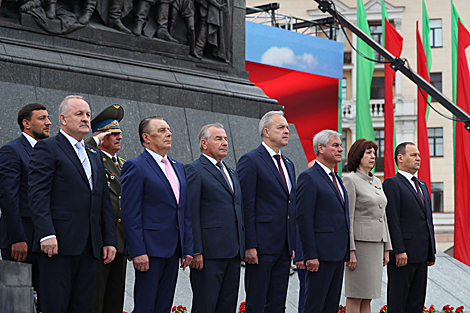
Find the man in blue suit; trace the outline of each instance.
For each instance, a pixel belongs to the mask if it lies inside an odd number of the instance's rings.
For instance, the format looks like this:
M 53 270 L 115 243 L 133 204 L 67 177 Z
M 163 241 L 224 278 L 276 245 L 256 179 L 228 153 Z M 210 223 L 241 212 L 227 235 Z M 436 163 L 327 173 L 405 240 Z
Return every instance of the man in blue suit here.
M 390 261 L 387 266 L 388 280 L 387 298 L 388 312 L 393 313 L 403 312 L 412 313 L 422 312 L 426 296 L 427 276 L 428 266 L 434 265 L 436 252 L 433 221 L 432 217 L 431 200 L 426 183 L 414 176 L 420 167 L 420 155 L 415 143 L 405 142 L 398 145 L 395 151 L 395 160 L 398 167 L 398 173 L 384 181 L 383 187 L 388 200 L 386 212 L 393 249 L 390 254 Z
M 24 106 L 18 113 L 18 123 L 22 132 L 21 136 L 3 146 L 0 150 L 0 205 L 2 213 L 0 219 L 0 244 L 2 259 L 32 264 L 33 286 L 37 293 L 39 286 L 37 260 L 31 251 L 34 239 L 34 232 L 28 200 L 29 161 L 31 152 L 36 142 L 50 136 L 50 124 L 49 115 L 45 107 L 38 103 L 31 103 Z
M 56 136 L 39 141 L 32 150 L 29 167 L 29 202 L 34 226 L 37 236 L 33 245 L 33 252 L 37 252 L 40 275 L 39 280 L 40 284 L 39 295 L 43 312 L 51 313 L 68 312 L 92 312 L 97 263 L 102 246 L 104 263 L 110 263 L 114 258 L 117 245 L 113 211 L 100 151 L 84 144 L 83 139 L 90 130 L 90 106 L 79 96 L 68 96 L 62 102 L 59 109 L 60 117 L 60 131 Z
M 291 160 L 281 154 L 280 149 L 288 144 L 289 136 L 289 125 L 283 115 L 283 111 L 270 111 L 263 116 L 259 124 L 259 132 L 263 141 L 259 147 L 245 154 L 239 159 L 237 167 L 242 192 L 245 217 L 246 268 L 245 275 L 246 301 L 246 313 L 263 313 L 285 312 L 285 305 L 291 260 L 294 256 L 296 238 L 295 209 L 296 179 L 294 166 Z
M 236 173 L 222 162 L 228 151 L 227 134 L 220 123 L 204 125 L 199 134 L 199 141 L 202 154 L 198 160 L 186 165 L 186 169 L 191 207 L 192 225 L 194 240 L 194 258 L 191 265 L 190 279 L 193 293 L 192 313 L 236 312 L 237 303 L 240 275 L 240 262 L 245 256 L 245 238 L 243 218 L 241 189 Z
M 172 144 L 172 135 L 169 125 L 160 117 L 150 117 L 142 120 L 139 125 L 139 135 L 141 143 L 145 149 L 139 156 L 125 162 L 121 172 L 122 195 L 121 208 L 124 229 L 127 241 L 127 247 L 129 255 L 133 262 L 135 271 L 134 304 L 134 313 L 150 312 L 157 313 L 167 313 L 171 310 L 177 278 L 180 256 L 183 270 L 191 264 L 193 252 L 193 237 L 191 223 L 191 216 L 185 170 L 183 164 L 167 156 Z
M 304 313 L 323 312 L 321 313 L 337 312 L 340 299 L 344 268 L 344 262 L 349 260 L 349 220 L 348 197 L 341 179 L 334 170 L 334 166 L 341 161 L 342 149 L 341 145 L 340 134 L 330 130 L 324 130 L 314 136 L 313 143 L 314 151 L 317 157 L 313 166 L 299 175 L 297 193 L 297 222 L 303 250 L 303 257 L 306 263 L 307 272 L 305 301 L 303 311 Z

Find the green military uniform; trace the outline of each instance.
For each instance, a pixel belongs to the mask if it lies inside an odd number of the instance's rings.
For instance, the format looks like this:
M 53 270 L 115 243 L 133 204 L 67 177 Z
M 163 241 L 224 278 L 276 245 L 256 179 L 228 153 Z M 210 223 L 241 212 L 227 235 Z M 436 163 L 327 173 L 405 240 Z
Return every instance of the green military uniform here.
M 125 160 L 117 156 L 116 163 L 106 153 L 102 153 L 103 157 L 103 162 L 105 169 L 115 218 L 118 247 L 114 261 L 105 265 L 101 259 L 98 264 L 93 313 L 122 313 L 123 311 L 127 258 L 124 254 L 125 250 L 125 236 L 122 223 L 121 210 L 121 187 L 120 176 L 121 168 Z M 107 108 L 91 121 L 93 132 L 110 131 L 113 133 L 121 133 L 119 122 L 125 113 L 120 105 L 114 105 Z M 85 142 L 99 149 L 93 137 L 87 137 Z

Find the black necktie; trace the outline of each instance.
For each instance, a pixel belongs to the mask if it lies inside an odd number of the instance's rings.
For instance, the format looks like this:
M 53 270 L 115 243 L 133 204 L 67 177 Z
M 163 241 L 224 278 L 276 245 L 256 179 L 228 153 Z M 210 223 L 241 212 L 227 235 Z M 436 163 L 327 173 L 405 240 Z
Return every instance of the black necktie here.
M 329 174 L 332 176 L 333 180 L 333 182 L 338 192 L 343 203 L 344 205 L 344 200 L 341 192 L 337 183 L 336 175 L 335 175 L 334 171 L 331 171 Z
M 419 185 L 418 180 L 414 175 L 412 178 L 412 180 L 414 183 L 418 194 L 420 199 L 421 199 L 422 203 L 425 204 L 423 195 L 421 189 Z
M 284 172 L 280 162 L 280 157 L 282 157 L 278 154 L 277 154 L 273 156 L 277 161 L 278 166 L 280 174 L 285 184 L 287 191 L 289 192 L 288 186 Z
M 229 179 L 225 173 L 224 169 L 223 168 L 223 164 L 221 162 L 217 162 L 216 164 L 223 176 L 229 187 L 233 194 L 233 189 L 230 183 Z

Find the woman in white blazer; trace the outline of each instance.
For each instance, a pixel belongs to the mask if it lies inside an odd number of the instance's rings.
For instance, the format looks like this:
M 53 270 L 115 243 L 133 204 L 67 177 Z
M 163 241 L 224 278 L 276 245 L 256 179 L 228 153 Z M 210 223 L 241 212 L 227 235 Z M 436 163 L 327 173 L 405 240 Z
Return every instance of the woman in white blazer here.
M 349 201 L 350 229 L 350 261 L 346 263 L 345 276 L 345 294 L 347 298 L 346 313 L 369 313 L 371 299 L 381 298 L 382 268 L 389 262 L 389 252 L 392 248 L 385 211 L 387 200 L 382 188 L 381 181 L 371 173 L 376 161 L 376 155 L 378 147 L 375 142 L 364 139 L 359 139 L 351 146 L 348 156 L 347 170 L 351 172 L 343 176 L 343 183 L 348 193 Z

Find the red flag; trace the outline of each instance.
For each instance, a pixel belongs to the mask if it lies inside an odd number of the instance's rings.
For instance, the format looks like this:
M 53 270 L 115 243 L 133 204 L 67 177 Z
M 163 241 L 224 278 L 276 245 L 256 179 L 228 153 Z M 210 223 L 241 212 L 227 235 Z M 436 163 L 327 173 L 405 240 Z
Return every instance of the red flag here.
M 384 142 L 384 179 L 395 175 L 394 150 L 394 116 L 393 93 L 393 83 L 395 76 L 395 71 L 388 66 L 385 66 L 384 83 L 385 90 L 384 117 L 384 131 L 385 135 Z M 385 17 L 385 49 L 398 58 L 401 54 L 403 43 L 403 38 L 389 22 Z
M 470 223 L 470 194 L 468 190 L 468 177 L 470 177 L 470 133 L 464 129 L 464 123 L 456 123 L 455 148 L 455 221 L 454 228 L 454 257 L 460 261 L 470 266 L 470 233 L 467 228 Z M 458 106 L 466 112 L 470 112 L 470 75 L 465 50 L 470 44 L 470 34 L 466 28 L 462 24 L 459 18 L 458 27 L 458 40 L 457 85 L 457 96 L 456 101 Z
M 427 93 L 418 87 L 417 97 L 418 107 L 418 148 L 421 158 L 421 163 L 418 175 L 426 184 L 429 192 L 431 195 L 431 186 L 430 157 L 428 137 L 426 117 L 427 103 Z M 430 83 L 430 81 L 427 65 L 427 60 L 419 31 L 419 22 L 417 22 L 416 34 L 417 48 L 417 64 L 418 74 Z

